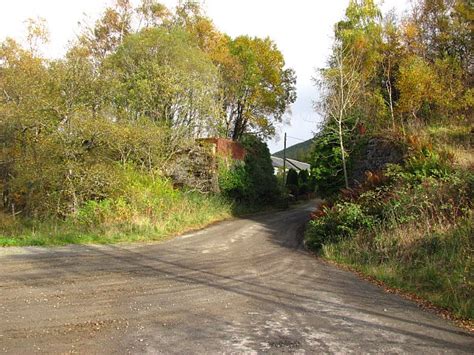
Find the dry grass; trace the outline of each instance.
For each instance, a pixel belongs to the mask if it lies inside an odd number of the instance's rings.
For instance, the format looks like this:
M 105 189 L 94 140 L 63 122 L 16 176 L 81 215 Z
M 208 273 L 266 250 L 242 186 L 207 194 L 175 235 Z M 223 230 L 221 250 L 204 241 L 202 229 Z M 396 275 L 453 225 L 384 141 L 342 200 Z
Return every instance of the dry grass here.
M 445 145 L 443 148 L 445 152 L 451 156 L 453 161 L 454 165 L 462 169 L 470 170 L 474 170 L 474 153 L 473 149 L 469 149 L 462 146 Z

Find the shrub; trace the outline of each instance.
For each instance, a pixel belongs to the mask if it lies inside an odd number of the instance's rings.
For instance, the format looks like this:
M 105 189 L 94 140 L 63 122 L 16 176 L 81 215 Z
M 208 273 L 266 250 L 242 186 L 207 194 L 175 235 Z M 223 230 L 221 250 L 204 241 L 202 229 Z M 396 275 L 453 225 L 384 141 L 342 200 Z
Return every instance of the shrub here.
M 309 193 L 314 192 L 314 185 L 312 188 L 311 180 L 309 174 L 307 170 L 301 170 L 298 175 L 299 187 L 299 194 L 304 195 Z
M 334 205 L 332 208 L 325 208 L 325 215 L 310 221 L 306 231 L 305 236 L 308 247 L 315 250 L 319 250 L 323 245 L 327 244 L 336 243 L 344 239 L 353 237 L 360 228 L 372 228 L 374 224 L 374 219 L 363 211 L 362 206 L 356 203 L 345 202 Z
M 299 195 L 304 195 L 314 191 L 311 191 L 309 183 L 305 182 L 306 183 L 300 183 L 299 189 L 298 191 Z
M 340 188 L 344 186 L 344 177 L 342 173 L 342 164 L 340 146 L 339 148 L 337 137 L 330 129 L 324 130 L 317 136 L 315 138 L 311 154 L 311 175 L 313 176 L 318 188 L 318 193 L 322 196 L 329 196 L 337 192 Z
M 307 170 L 301 170 L 298 175 L 298 180 L 300 184 L 304 184 L 309 182 L 309 174 Z
M 288 170 L 286 180 L 286 187 L 289 193 L 294 196 L 297 197 L 299 193 L 299 188 L 298 173 L 292 168 Z
M 99 201 L 108 197 L 113 197 L 115 192 L 122 187 L 120 167 L 131 165 L 147 174 L 161 164 L 168 155 L 167 149 L 173 149 L 166 141 L 167 129 L 144 120 L 133 122 L 113 122 L 105 117 L 74 117 L 66 132 L 64 129 L 43 130 L 35 137 L 30 132 L 22 133 L 18 126 L 11 134 L 17 139 L 13 142 L 21 142 L 23 134 L 27 142 L 24 147 L 16 143 L 7 151 L 10 162 L 7 173 L 0 171 L 3 180 L 0 186 L 3 197 L 3 209 L 9 211 L 21 211 L 22 216 L 46 218 L 56 216 L 63 217 L 76 212 L 87 200 Z
M 224 160 L 219 162 L 219 187 L 222 194 L 226 197 L 243 204 L 250 205 L 265 205 L 277 202 L 281 194 L 274 172 L 269 151 L 267 145 L 258 138 L 252 135 L 246 135 L 242 137 L 241 142 L 246 151 L 245 162 L 236 161 L 230 162 Z
M 429 177 L 443 178 L 449 176 L 452 171 L 447 161 L 438 153 L 424 148 L 421 153 L 411 157 L 406 161 L 404 169 L 404 177 L 409 178 L 415 181 L 419 181 L 424 178 Z
M 221 192 L 224 196 L 234 200 L 238 200 L 243 198 L 249 194 L 248 190 L 249 182 L 249 177 L 245 168 L 244 164 L 237 161 L 229 165 L 226 161 L 221 161 L 218 163 L 219 169 L 219 188 Z
M 292 168 L 288 170 L 287 174 L 286 183 L 287 185 L 291 185 L 298 186 L 299 184 L 298 177 L 298 173 Z
M 270 152 L 266 144 L 262 140 L 255 136 L 251 135 L 246 135 L 240 140 L 247 152 L 246 159 L 245 157 L 246 168 L 254 194 L 253 200 L 265 203 L 271 203 L 279 199 L 280 192 L 274 172 Z
M 311 188 L 311 183 L 309 173 L 307 170 L 301 170 L 298 175 L 299 189 L 299 194 L 303 195 L 312 192 L 314 192 L 314 188 L 315 187 Z

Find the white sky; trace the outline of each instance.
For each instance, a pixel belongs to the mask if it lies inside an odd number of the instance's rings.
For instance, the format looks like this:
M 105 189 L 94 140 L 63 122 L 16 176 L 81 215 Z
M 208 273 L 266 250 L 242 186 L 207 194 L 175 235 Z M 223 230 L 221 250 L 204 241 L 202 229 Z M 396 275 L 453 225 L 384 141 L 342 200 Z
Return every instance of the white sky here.
M 208 15 L 220 30 L 227 33 L 233 37 L 244 34 L 255 36 L 272 38 L 284 55 L 288 66 L 296 70 L 298 79 L 297 84 L 298 98 L 292 109 L 291 124 L 280 127 L 276 138 L 268 143 L 272 152 L 279 150 L 284 146 L 281 137 L 284 131 L 292 138 L 288 138 L 288 146 L 310 138 L 317 129 L 318 115 L 312 110 L 312 101 L 317 97 L 317 90 L 312 86 L 311 78 L 316 68 L 323 67 L 329 54 L 334 24 L 342 18 L 349 0 L 204 0 L 204 6 Z M 78 22 L 84 20 L 87 13 L 90 23 L 95 22 L 102 10 L 113 0 L 17 0 L 9 1 L 3 0 L 0 16 L 0 41 L 8 36 L 20 39 L 24 37 L 25 29 L 24 21 L 30 17 L 42 17 L 46 19 L 50 33 L 50 43 L 45 50 L 47 55 L 53 57 L 61 56 L 65 52 L 68 42 L 74 38 L 78 32 Z M 382 8 L 384 12 L 392 8 L 401 13 L 408 8 L 408 0 L 385 0 Z M 173 7 L 177 4 L 177 0 L 162 0 L 162 4 Z

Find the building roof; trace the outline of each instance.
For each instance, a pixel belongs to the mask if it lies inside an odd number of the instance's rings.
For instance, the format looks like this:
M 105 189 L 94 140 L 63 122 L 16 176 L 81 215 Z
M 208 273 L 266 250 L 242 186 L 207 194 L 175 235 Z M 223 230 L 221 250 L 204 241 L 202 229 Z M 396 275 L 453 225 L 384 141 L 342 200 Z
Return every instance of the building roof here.
M 286 166 L 288 169 L 292 168 L 298 172 L 302 170 L 310 170 L 310 164 L 298 161 L 293 159 L 288 159 L 287 157 L 286 162 Z M 275 156 L 271 156 L 272 162 L 273 167 L 283 167 L 284 163 L 283 159 Z

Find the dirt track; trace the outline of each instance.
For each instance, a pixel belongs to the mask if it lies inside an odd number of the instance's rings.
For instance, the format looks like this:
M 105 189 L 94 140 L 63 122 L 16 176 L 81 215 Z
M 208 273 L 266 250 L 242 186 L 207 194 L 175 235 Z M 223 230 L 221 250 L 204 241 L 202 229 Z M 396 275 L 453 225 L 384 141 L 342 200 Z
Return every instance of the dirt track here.
M 293 210 L 221 223 L 199 232 L 183 236 L 161 244 L 121 246 L 72 246 L 52 249 L 30 248 L 0 249 L 0 352 L 15 353 L 43 352 L 48 353 L 190 353 L 255 352 L 342 353 L 351 352 L 474 353 L 474 337 L 455 327 L 434 315 L 423 311 L 413 304 L 361 280 L 352 274 L 326 265 L 302 250 L 297 235 L 308 214 L 308 205 Z

